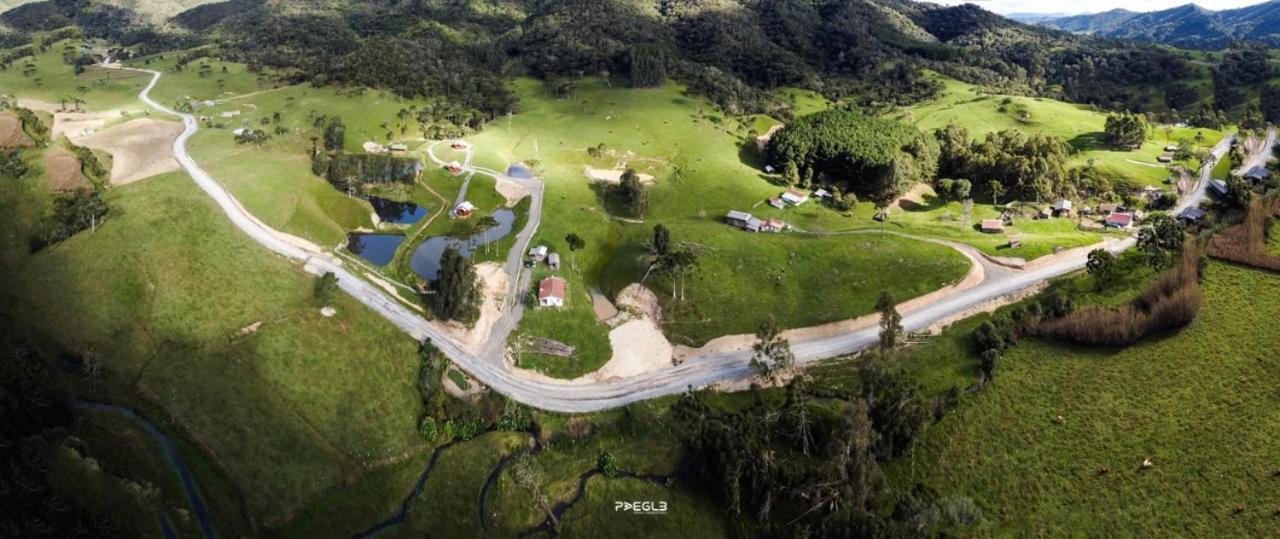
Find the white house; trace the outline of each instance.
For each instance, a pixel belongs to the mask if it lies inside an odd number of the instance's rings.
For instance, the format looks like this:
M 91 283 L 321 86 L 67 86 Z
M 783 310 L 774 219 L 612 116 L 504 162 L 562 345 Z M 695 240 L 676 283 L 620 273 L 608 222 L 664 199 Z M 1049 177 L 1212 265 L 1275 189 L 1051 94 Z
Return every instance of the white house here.
M 538 262 L 540 262 L 546 259 L 548 255 L 549 250 L 547 246 L 543 245 L 539 245 L 529 250 L 529 257 Z
M 538 294 L 539 306 L 557 308 L 563 307 L 566 294 L 566 284 L 565 280 L 559 277 L 548 277 L 540 281 Z
M 780 198 L 787 203 L 794 205 L 798 205 L 802 204 L 808 200 L 808 195 L 796 189 L 792 188 L 783 193 Z

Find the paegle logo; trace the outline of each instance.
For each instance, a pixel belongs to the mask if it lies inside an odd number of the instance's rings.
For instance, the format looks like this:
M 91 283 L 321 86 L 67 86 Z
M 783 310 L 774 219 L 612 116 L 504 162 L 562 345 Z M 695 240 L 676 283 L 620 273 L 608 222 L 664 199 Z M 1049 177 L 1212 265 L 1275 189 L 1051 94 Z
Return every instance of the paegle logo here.
M 615 501 L 615 512 L 626 512 L 634 514 L 649 515 L 659 515 L 666 514 L 668 505 L 666 501 Z

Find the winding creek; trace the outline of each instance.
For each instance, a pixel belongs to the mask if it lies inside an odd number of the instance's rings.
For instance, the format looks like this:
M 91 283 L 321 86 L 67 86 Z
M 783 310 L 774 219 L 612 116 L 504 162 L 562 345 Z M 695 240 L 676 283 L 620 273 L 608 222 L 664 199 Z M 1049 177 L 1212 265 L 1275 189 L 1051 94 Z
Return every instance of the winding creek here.
M 116 414 L 129 419 L 142 426 L 160 445 L 166 458 L 173 467 L 184 489 L 193 513 L 200 525 L 204 537 L 211 539 L 217 536 L 203 499 L 200 494 L 193 476 L 183 461 L 179 452 L 171 439 L 154 424 L 130 408 L 101 402 L 79 400 L 75 402 L 75 407 L 81 409 Z M 162 514 L 160 525 L 165 538 L 176 536 L 169 523 L 167 515 Z

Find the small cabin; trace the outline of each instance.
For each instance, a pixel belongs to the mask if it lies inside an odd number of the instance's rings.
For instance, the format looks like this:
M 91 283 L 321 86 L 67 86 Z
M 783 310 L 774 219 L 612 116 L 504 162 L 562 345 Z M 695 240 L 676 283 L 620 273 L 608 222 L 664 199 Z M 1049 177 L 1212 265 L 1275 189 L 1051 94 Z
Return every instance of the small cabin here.
M 455 175 L 460 173 L 463 169 L 462 164 L 456 161 L 452 161 L 445 165 L 445 169 L 450 173 Z
M 564 279 L 557 277 L 548 277 L 541 280 L 539 284 L 538 297 L 539 305 L 543 307 L 556 308 L 563 307 L 566 296 L 566 291 L 567 285 Z
M 739 228 L 743 228 L 754 218 L 751 214 L 741 211 L 733 210 L 728 212 L 725 218 L 725 222 L 730 225 Z
M 530 258 L 537 262 L 543 262 L 548 256 L 549 250 L 547 246 L 543 245 L 539 245 L 531 249 L 528 254 Z
M 786 227 L 786 223 L 779 219 L 775 218 L 770 218 L 762 223 L 759 230 L 766 232 L 771 232 L 775 233 L 783 231 Z
M 472 215 L 476 208 L 473 204 L 468 201 L 463 201 L 454 208 L 452 212 L 453 216 L 457 218 L 466 218 Z
M 1134 219 L 1133 214 L 1127 213 L 1121 213 L 1117 212 L 1107 216 L 1105 224 L 1108 228 L 1121 229 L 1127 229 L 1132 226 Z
M 561 259 L 559 253 L 550 253 L 547 257 L 547 263 L 549 267 L 553 270 L 559 270 L 561 266 Z
M 996 233 L 1003 232 L 1005 227 L 1004 221 L 999 219 L 984 219 L 981 223 L 981 231 L 985 233 Z
M 802 204 L 808 200 L 808 195 L 796 189 L 792 188 L 784 192 L 780 197 L 785 202 L 797 206 Z

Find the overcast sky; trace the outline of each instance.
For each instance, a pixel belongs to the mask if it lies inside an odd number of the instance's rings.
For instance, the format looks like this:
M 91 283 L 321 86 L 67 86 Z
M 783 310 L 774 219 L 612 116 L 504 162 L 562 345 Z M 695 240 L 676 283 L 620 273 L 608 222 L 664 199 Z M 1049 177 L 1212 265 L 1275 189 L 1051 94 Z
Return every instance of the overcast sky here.
M 1187 4 L 1192 0 L 1014 0 L 927 0 L 936 3 L 952 5 L 967 3 L 973 3 L 998 13 L 1089 13 L 1105 11 L 1117 8 L 1122 8 L 1134 11 L 1155 11 Z M 1198 0 L 1193 3 L 1212 10 L 1228 9 L 1262 3 L 1266 0 Z

